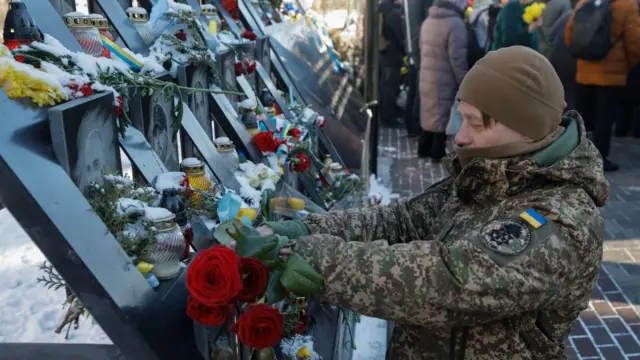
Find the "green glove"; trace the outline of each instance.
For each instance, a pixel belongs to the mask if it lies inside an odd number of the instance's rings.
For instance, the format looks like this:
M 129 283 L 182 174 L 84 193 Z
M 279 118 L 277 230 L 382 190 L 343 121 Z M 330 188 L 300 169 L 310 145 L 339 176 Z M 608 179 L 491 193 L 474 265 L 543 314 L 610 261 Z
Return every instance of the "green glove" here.
M 297 239 L 303 236 L 309 236 L 310 234 L 306 225 L 302 221 L 298 220 L 287 220 L 289 221 L 270 222 L 266 222 L 265 225 L 271 228 L 273 232 L 279 235 L 284 236 L 290 239 Z

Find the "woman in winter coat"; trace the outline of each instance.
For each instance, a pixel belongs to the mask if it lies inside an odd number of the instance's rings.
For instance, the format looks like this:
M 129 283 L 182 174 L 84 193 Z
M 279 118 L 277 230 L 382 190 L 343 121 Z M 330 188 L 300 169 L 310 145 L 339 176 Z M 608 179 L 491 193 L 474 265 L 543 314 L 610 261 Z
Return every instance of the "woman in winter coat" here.
M 467 32 L 464 20 L 464 12 L 467 6 L 467 0 L 436 0 L 429 10 L 429 15 L 421 27 L 420 42 L 420 50 L 421 54 L 419 79 L 420 95 L 420 112 L 421 126 L 424 131 L 419 143 L 418 155 L 424 158 L 428 157 L 436 161 L 444 157 L 446 137 L 445 131 L 450 115 L 451 108 L 454 103 L 458 88 L 468 70 L 467 55 Z

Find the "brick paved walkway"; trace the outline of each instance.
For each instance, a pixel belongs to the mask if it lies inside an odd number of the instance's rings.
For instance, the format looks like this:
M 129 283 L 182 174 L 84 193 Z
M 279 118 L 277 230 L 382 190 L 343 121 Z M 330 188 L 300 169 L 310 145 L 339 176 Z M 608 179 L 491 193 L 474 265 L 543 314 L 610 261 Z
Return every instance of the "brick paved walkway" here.
M 640 360 L 640 156 L 640 139 L 625 138 L 614 140 L 611 151 L 612 155 L 611 160 L 621 165 L 620 171 L 607 176 L 611 185 L 610 202 L 601 210 L 605 220 L 606 241 L 604 248 L 603 262 L 597 288 L 594 292 L 588 308 L 584 310 L 575 324 L 568 344 L 567 359 L 635 359 Z M 430 185 L 446 175 L 441 165 L 416 158 L 417 142 L 407 139 L 404 130 L 382 129 L 379 150 L 380 157 L 378 173 L 391 188 L 402 197 L 418 194 Z

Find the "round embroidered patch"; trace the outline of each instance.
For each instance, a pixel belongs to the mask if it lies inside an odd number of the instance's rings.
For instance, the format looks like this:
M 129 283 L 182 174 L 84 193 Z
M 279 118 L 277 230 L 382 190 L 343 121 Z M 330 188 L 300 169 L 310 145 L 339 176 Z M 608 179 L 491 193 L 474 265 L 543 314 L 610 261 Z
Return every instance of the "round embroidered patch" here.
M 516 255 L 521 253 L 527 248 L 531 241 L 531 233 L 529 228 L 521 220 L 515 219 L 506 219 L 502 220 L 495 220 L 484 225 L 480 233 L 480 239 L 483 245 L 496 252 L 505 255 Z

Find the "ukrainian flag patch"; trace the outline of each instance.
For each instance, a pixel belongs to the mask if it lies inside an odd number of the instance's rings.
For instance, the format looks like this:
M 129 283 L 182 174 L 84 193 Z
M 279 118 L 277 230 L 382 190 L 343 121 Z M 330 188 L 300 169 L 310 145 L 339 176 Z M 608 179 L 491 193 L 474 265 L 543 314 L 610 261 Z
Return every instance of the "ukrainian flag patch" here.
M 520 218 L 526 222 L 530 225 L 535 229 L 537 229 L 547 223 L 547 220 L 541 215 L 533 209 L 531 208 L 530 208 L 520 214 Z

